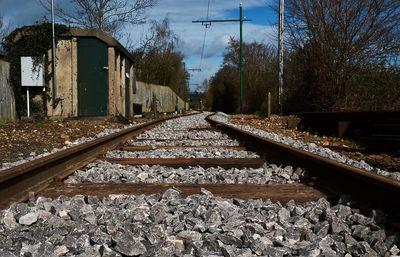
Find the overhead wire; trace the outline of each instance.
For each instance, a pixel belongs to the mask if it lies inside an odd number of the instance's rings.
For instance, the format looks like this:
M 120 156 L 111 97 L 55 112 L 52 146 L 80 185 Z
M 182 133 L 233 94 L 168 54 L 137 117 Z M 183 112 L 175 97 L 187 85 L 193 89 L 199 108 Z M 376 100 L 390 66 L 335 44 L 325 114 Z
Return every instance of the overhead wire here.
M 199 69 L 201 69 L 202 65 L 202 63 L 204 55 L 205 43 L 206 39 L 207 29 L 209 26 L 205 25 L 203 41 L 202 49 L 201 54 L 201 58 L 200 65 Z M 209 20 L 209 12 L 210 4 L 210 0 L 208 0 L 207 15 L 207 19 L 205 20 Z

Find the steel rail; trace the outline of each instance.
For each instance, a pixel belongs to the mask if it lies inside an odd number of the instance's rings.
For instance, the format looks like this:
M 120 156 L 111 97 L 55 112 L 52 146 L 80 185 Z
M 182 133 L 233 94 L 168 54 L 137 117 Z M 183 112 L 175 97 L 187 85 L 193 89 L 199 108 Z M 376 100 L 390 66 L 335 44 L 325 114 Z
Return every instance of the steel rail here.
M 400 182 L 394 180 L 377 174 L 334 161 L 330 159 L 295 148 L 272 140 L 267 139 L 239 129 L 230 125 L 210 119 L 211 114 L 206 119 L 211 125 L 216 126 L 231 136 L 237 138 L 243 142 L 248 149 L 252 149 L 265 154 L 266 160 L 271 159 L 279 162 L 283 164 L 293 165 L 307 169 L 311 176 L 316 178 L 316 186 L 322 191 L 339 196 L 345 194 L 350 195 L 352 199 L 365 206 L 385 209 L 392 213 L 399 213 L 400 209 L 399 198 L 400 200 Z
M 34 160 L 29 162 L 0 171 L 0 208 L 3 209 L 15 202 L 20 202 L 28 199 L 31 192 L 36 193 L 45 188 L 55 179 L 61 179 L 71 174 L 76 170 L 95 160 L 106 152 L 121 145 L 121 143 L 138 134 L 159 124 L 160 123 L 169 119 L 181 117 L 177 116 L 148 122 L 131 128 L 124 129 L 118 132 L 75 146 L 66 149 Z

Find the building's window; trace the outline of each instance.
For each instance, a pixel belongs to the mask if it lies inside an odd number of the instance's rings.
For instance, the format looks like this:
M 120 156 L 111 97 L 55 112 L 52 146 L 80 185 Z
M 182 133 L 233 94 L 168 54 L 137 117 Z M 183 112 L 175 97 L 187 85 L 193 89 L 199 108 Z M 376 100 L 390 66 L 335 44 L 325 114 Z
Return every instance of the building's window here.
M 130 73 L 130 60 L 127 58 L 125 58 L 125 73 Z

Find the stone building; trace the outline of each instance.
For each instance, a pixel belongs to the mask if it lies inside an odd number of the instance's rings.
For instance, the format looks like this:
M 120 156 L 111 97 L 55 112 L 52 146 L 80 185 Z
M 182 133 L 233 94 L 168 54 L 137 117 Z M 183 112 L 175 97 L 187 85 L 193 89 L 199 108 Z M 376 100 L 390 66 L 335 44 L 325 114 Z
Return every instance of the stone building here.
M 115 116 L 119 115 L 130 117 L 137 113 L 153 111 L 164 112 L 171 112 L 184 109 L 184 101 L 168 87 L 143 83 L 135 81 L 134 68 L 134 58 L 117 40 L 99 29 L 68 28 L 68 31 L 57 38 L 56 57 L 56 82 L 55 91 L 52 79 L 50 79 L 47 95 L 51 96 L 45 103 L 47 111 L 46 116 L 53 118 L 106 116 Z M 31 101 L 35 103 L 43 103 L 44 99 L 35 88 L 36 92 Z M 22 30 L 17 38 L 23 37 L 26 32 Z M 48 49 L 48 55 L 51 62 L 52 50 Z M 47 70 L 52 71 L 51 63 Z
M 134 85 L 133 62 L 133 56 L 115 39 L 102 31 L 98 29 L 88 29 L 70 28 L 69 32 L 59 39 L 56 50 L 56 105 L 53 99 L 47 102 L 48 117 L 69 117 L 121 115 L 128 117 L 133 113 L 133 95 L 135 91 Z M 50 84 L 50 90 L 53 91 L 51 79 Z M 50 91 L 50 96 L 54 93 Z

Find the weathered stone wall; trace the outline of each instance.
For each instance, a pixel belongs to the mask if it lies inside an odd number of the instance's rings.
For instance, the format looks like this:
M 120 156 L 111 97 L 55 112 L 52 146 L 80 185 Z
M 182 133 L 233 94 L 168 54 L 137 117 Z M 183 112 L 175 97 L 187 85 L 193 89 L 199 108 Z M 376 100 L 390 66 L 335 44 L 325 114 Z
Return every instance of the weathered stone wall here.
M 164 86 L 149 84 L 142 82 L 136 81 L 136 94 L 133 95 L 133 104 L 142 104 L 142 112 L 149 112 L 154 111 L 152 107 L 153 105 L 153 97 L 157 98 L 156 99 L 157 105 L 157 112 L 173 112 L 177 109 L 178 111 L 183 110 L 184 106 L 183 104 L 183 100 L 178 96 L 175 93 L 171 88 Z
M 48 116 L 55 118 L 76 117 L 78 114 L 78 105 L 77 82 L 77 38 L 71 38 L 58 41 L 58 46 L 56 50 L 56 82 L 57 97 L 62 99 L 54 109 L 53 107 L 53 101 L 47 102 Z M 49 83 L 50 95 L 52 96 L 53 83 L 51 78 Z M 49 50 L 49 56 L 51 61 L 51 50 Z M 51 64 L 48 71 L 52 71 L 52 65 Z
M 10 67 L 9 63 L 4 61 L 0 60 L 0 122 L 2 122 L 15 121 L 16 119 L 15 100 L 13 91 L 9 83 L 9 79 Z
M 125 67 L 127 64 L 126 56 L 112 47 L 108 47 L 108 60 L 109 66 L 108 75 L 109 97 L 108 111 L 109 115 L 121 115 L 126 116 L 127 112 L 125 109 L 125 104 L 126 98 L 125 93 L 125 78 L 126 74 L 125 71 Z M 129 94 L 132 94 L 131 86 L 133 81 L 129 80 L 130 85 L 129 90 Z M 130 113 L 132 113 L 132 106 L 130 106 Z M 132 78 L 132 75 L 129 76 Z

